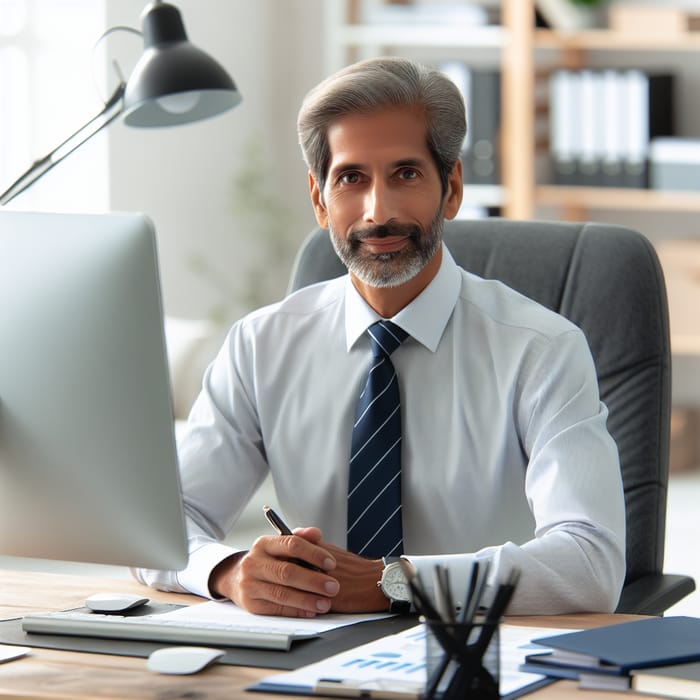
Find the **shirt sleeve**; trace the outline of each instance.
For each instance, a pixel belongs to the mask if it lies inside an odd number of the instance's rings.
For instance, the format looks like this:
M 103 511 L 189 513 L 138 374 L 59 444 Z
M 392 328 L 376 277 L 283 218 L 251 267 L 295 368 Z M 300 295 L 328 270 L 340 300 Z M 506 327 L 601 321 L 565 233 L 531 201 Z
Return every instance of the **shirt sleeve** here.
M 219 353 L 204 375 L 203 387 L 191 410 L 187 423 L 178 434 L 178 453 L 188 540 L 189 560 L 184 570 L 173 571 L 132 568 L 132 574 L 141 582 L 161 590 L 192 593 L 212 599 L 208 584 L 211 571 L 226 558 L 245 549 L 241 547 L 229 546 L 220 542 L 231 529 L 251 497 L 266 477 L 268 470 L 251 388 L 239 370 L 250 361 L 250 350 L 246 350 L 241 328 L 235 325 Z M 235 354 L 238 362 L 231 361 Z
M 600 401 L 594 365 L 584 335 L 576 329 L 565 332 L 547 342 L 540 340 L 525 359 L 515 406 L 523 448 L 528 457 L 525 485 L 526 496 L 536 524 L 532 539 L 519 545 L 507 541 L 475 552 L 441 557 L 407 555 L 429 588 L 436 562 L 448 567 L 455 591 L 465 591 L 473 558 L 491 559 L 491 575 L 484 602 L 489 603 L 497 583 L 505 580 L 513 568 L 520 568 L 521 576 L 508 614 L 560 614 L 576 612 L 613 612 L 617 604 L 625 575 L 625 510 L 623 488 L 617 448 L 606 427 L 607 409 Z

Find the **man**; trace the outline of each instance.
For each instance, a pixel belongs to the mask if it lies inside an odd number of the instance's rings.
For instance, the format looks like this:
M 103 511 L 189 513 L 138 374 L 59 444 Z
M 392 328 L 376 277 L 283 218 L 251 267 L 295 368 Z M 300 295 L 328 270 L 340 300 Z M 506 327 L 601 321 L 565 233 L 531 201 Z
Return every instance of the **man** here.
M 139 579 L 159 587 L 231 599 L 251 612 L 306 617 L 328 612 L 384 611 L 395 603 L 378 585 L 388 567 L 381 557 L 402 553 L 429 581 L 436 561 L 448 566 L 455 591 L 465 588 L 471 561 L 489 559 L 496 580 L 517 566 L 522 576 L 508 612 L 527 614 L 614 610 L 624 578 L 624 502 L 616 447 L 606 429 L 606 408 L 601 404 L 592 360 L 582 332 L 566 320 L 496 282 L 482 280 L 458 268 L 442 243 L 442 221 L 455 217 L 463 197 L 460 152 L 466 128 L 463 101 L 457 89 L 441 74 L 404 59 L 362 61 L 330 77 L 307 95 L 298 119 L 300 142 L 309 170 L 310 196 L 319 225 L 329 228 L 334 247 L 350 271 L 347 277 L 308 287 L 237 322 L 207 373 L 179 447 L 191 546 L 190 562 L 182 573 L 138 571 Z M 383 424 L 401 431 L 365 474 L 355 474 L 368 438 L 356 438 L 368 407 L 355 411 L 371 363 L 393 370 L 387 382 L 398 403 Z M 248 551 L 238 551 L 220 543 L 269 470 L 284 514 L 299 527 L 292 536 L 261 536 Z M 357 523 L 377 509 L 364 537 L 376 541 L 395 527 L 392 544 L 380 552 L 354 540 Z M 383 318 L 397 348 L 370 363 L 376 348 L 374 323 Z M 354 503 L 355 493 L 392 465 L 386 485 L 369 488 L 368 502 Z M 397 490 L 398 506 L 372 503 Z

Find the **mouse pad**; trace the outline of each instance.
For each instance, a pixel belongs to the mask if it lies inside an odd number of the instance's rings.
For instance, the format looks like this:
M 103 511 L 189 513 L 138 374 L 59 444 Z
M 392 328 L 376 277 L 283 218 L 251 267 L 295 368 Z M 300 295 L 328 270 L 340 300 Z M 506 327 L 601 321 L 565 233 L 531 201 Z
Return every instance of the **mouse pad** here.
M 218 663 L 284 670 L 293 670 L 301 666 L 316 662 L 335 654 L 384 636 L 397 633 L 417 624 L 418 616 L 406 615 L 359 623 L 322 633 L 319 637 L 294 642 L 290 651 L 266 650 L 211 645 L 225 649 L 225 655 L 218 659 Z M 30 633 L 23 631 L 21 618 L 0 620 L 0 643 L 32 647 L 127 656 L 148 657 L 153 650 L 167 646 L 182 646 L 182 643 L 172 644 L 167 643 Z

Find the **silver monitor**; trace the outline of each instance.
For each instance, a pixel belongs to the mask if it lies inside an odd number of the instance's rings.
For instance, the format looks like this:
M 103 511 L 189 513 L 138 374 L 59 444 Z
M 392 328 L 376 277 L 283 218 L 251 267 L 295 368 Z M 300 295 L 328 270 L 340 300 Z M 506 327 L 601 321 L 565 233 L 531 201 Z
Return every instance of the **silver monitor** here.
M 152 568 L 181 569 L 186 562 L 186 539 L 175 444 L 154 229 L 148 218 L 139 214 L 59 214 L 0 211 L 0 554 Z

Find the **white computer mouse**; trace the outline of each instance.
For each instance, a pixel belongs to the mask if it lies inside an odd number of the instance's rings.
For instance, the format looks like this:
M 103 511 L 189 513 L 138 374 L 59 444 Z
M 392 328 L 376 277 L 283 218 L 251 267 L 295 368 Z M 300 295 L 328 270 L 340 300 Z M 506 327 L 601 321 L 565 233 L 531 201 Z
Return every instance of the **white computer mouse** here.
M 180 675 L 197 673 L 215 661 L 225 653 L 223 650 L 205 647 L 191 646 L 177 646 L 157 649 L 150 654 L 147 663 L 147 668 L 152 671 L 164 674 L 180 674 Z
M 121 612 L 129 610 L 149 602 L 149 598 L 131 594 L 103 592 L 95 594 L 89 597 L 85 601 L 85 606 L 94 612 L 103 613 L 110 613 Z

